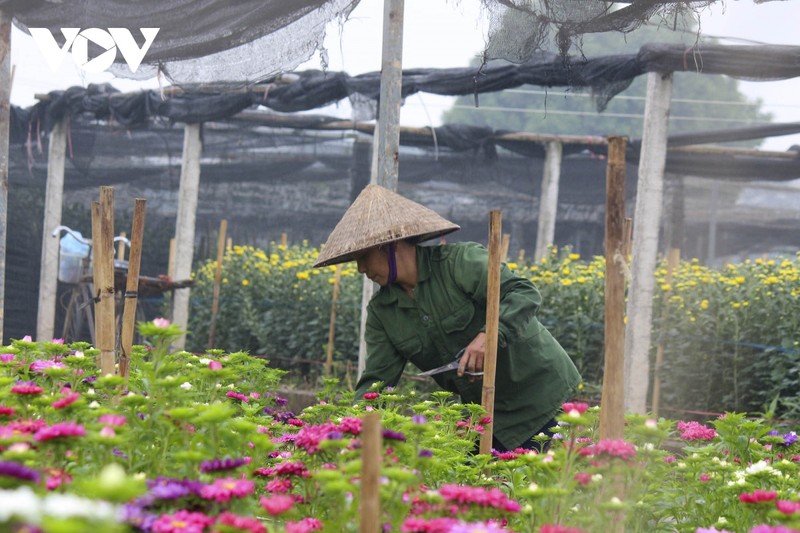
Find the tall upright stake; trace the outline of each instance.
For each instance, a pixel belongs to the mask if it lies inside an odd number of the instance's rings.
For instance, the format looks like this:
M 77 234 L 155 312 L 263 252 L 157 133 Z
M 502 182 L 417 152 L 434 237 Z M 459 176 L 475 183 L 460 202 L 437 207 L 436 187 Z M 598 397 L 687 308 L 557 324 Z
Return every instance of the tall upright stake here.
M 363 419 L 361 437 L 362 447 L 361 499 L 360 533 L 377 533 L 382 530 L 380 522 L 380 475 L 382 456 L 382 434 L 380 413 L 373 411 L 365 414 Z
M 115 362 L 115 302 L 114 279 L 114 247 L 113 243 L 114 227 L 114 192 L 112 187 L 102 186 L 100 190 L 100 200 L 97 210 L 97 214 L 99 218 L 99 235 L 92 234 L 94 256 L 95 284 L 96 309 L 95 313 L 96 329 L 96 345 L 100 352 L 100 363 L 101 375 L 113 374 Z M 95 213 L 93 204 L 93 218 Z M 93 228 L 95 224 L 93 219 Z
M 660 394 L 661 382 L 660 375 L 663 364 L 664 358 L 665 345 L 663 339 L 660 339 L 657 347 L 654 365 L 654 371 L 652 393 L 651 410 L 654 417 L 658 418 L 660 407 Z M 680 249 L 676 248 L 670 248 L 668 254 L 668 259 L 666 281 L 667 285 L 671 287 L 673 273 L 678 267 L 680 260 Z M 662 310 L 660 330 L 662 334 L 666 328 L 667 306 L 663 306 Z M 671 294 L 671 289 L 663 296 L 666 298 Z
M 123 377 L 127 377 L 129 368 L 129 358 L 132 349 L 138 300 L 139 277 L 145 216 L 146 199 L 136 198 L 134 206 L 134 213 L 131 234 L 131 239 L 123 314 L 119 358 L 119 374 Z
M 336 319 L 338 301 L 341 275 L 341 270 L 339 266 L 335 266 L 335 272 L 333 292 L 331 307 L 331 313 L 329 325 L 326 365 L 326 374 L 328 377 L 332 376 L 332 369 L 334 348 Z
M 7 219 L 8 207 L 8 193 L 10 122 L 11 65 L 11 14 L 0 9 L 0 345 L 3 341 L 5 269 L 6 265 Z
M 209 339 L 208 344 L 209 348 L 214 348 L 216 339 L 217 319 L 219 308 L 220 289 L 222 274 L 222 266 L 224 258 L 225 247 L 227 227 L 227 219 L 222 219 L 220 223 L 220 227 L 218 239 L 216 266 L 213 290 L 212 299 L 211 316 L 209 332 Z
M 626 137 L 614 137 L 608 138 L 608 156 L 606 184 L 605 261 L 606 265 L 605 286 L 605 355 L 600 418 L 600 437 L 604 439 L 619 439 L 623 437 L 624 421 L 624 341 L 625 337 L 624 310 L 624 302 L 626 257 L 624 257 L 625 175 L 625 153 Z
M 494 412 L 496 364 L 498 340 L 501 252 L 502 218 L 501 211 L 493 209 L 490 213 L 489 230 L 489 249 L 486 312 L 486 341 L 482 396 L 482 405 L 488 417 L 493 418 Z M 483 454 L 489 454 L 491 450 L 493 434 L 493 425 L 488 425 L 486 431 L 481 435 L 479 451 Z
M 402 56 L 404 9 L 404 0 L 384 0 L 383 36 L 379 112 L 377 125 L 378 145 L 378 184 L 393 191 L 397 191 L 397 184 L 399 168 L 399 144 L 402 77 Z

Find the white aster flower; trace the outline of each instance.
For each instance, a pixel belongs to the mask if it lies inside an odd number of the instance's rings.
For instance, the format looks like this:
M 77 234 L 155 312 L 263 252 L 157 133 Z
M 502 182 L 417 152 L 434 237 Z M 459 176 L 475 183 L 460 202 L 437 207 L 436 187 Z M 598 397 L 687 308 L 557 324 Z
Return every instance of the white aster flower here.
M 185 382 L 180 385 L 180 388 L 187 391 L 192 389 L 192 384 L 188 382 Z
M 11 518 L 15 516 L 26 522 L 33 524 L 39 524 L 41 517 L 41 503 L 39 499 L 30 488 L 24 486 L 13 490 L 0 490 L 0 523 L 5 523 Z

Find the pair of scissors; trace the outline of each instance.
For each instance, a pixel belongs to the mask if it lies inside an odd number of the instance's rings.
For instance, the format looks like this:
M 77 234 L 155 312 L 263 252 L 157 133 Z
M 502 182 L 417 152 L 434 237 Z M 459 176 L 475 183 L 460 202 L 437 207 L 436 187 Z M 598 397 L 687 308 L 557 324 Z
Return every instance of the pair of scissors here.
M 465 347 L 457 353 L 454 361 L 445 365 L 420 373 L 419 375 L 424 376 L 430 376 L 453 370 L 457 370 L 459 366 L 460 360 L 465 351 Z M 470 376 L 482 376 L 484 372 L 473 372 L 465 371 L 464 374 Z

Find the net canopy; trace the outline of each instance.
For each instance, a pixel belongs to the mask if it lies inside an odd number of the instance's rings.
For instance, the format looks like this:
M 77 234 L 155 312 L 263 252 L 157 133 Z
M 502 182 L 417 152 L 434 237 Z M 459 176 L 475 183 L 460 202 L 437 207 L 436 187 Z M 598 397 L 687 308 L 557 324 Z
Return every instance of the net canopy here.
M 147 79 L 162 73 L 173 83 L 202 82 L 227 80 L 246 83 L 293 69 L 311 57 L 317 49 L 321 51 L 327 23 L 338 18 L 342 22 L 361 0 L 238 0 L 234 2 L 227 0 L 80 0 L 65 2 L 54 0 L 0 0 L 0 9 L 10 13 L 18 27 L 30 34 L 29 28 L 47 28 L 60 47 L 67 42 L 61 28 L 128 28 L 140 48 L 146 41 L 141 28 L 159 28 L 139 68 L 133 73 L 122 54 L 117 53 L 111 72 L 120 77 Z

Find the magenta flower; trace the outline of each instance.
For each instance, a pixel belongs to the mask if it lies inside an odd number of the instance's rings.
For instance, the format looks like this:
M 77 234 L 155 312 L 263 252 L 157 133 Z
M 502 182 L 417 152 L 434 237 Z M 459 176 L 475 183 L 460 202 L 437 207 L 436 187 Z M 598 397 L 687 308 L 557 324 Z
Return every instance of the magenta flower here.
M 508 498 L 500 489 L 455 485 L 444 485 L 439 489 L 439 493 L 447 502 L 454 502 L 460 504 L 472 504 L 484 507 L 489 507 L 510 512 L 518 512 L 522 509 L 518 503 Z
M 408 533 L 446 533 L 450 532 L 452 527 L 458 522 L 456 519 L 443 517 L 428 519 L 414 517 L 410 517 L 405 520 L 401 526 L 401 531 Z
M 761 524 L 752 528 L 749 533 L 797 533 L 797 530 L 783 525 L 773 526 L 765 524 Z
M 121 415 L 111 414 L 102 414 L 98 419 L 99 422 L 106 425 L 111 426 L 119 427 L 125 425 L 126 421 L 126 417 Z
M 378 398 L 379 397 L 379 393 L 375 392 L 368 392 L 363 394 L 363 399 L 368 400 L 373 400 Z
M 49 360 L 38 360 L 33 362 L 29 366 L 29 371 L 37 373 L 44 374 L 46 370 L 55 368 L 56 369 L 63 369 L 67 366 L 60 362 Z
M 307 478 L 310 475 L 303 462 L 299 461 L 294 462 L 285 462 L 277 464 L 273 469 L 273 475 L 287 476 L 288 477 L 295 476 Z
M 72 404 L 80 398 L 80 394 L 76 393 L 71 393 L 55 401 L 51 404 L 53 408 L 58 409 L 62 409 Z
M 472 523 L 468 523 L 459 521 L 450 528 L 450 533 L 495 533 L 508 531 L 493 521 Z
M 777 510 L 782 513 L 787 515 L 791 515 L 799 511 L 800 511 L 800 502 L 795 501 L 783 500 L 776 500 L 775 502 Z
M 203 486 L 200 491 L 200 495 L 203 499 L 212 500 L 221 503 L 227 502 L 232 498 L 240 498 L 248 495 L 254 493 L 254 482 L 242 479 L 234 479 L 229 477 L 215 480 L 212 484 Z
M 46 487 L 48 491 L 54 490 L 63 485 L 72 482 L 72 476 L 68 474 L 63 470 L 59 469 L 50 469 L 47 473 L 49 474 L 46 481 Z
M 53 338 L 51 341 L 52 344 L 56 344 L 63 345 L 64 343 L 64 339 L 62 338 Z
M 11 392 L 15 394 L 24 395 L 34 395 L 42 393 L 43 389 L 34 382 L 26 381 L 19 381 L 11 388 Z
M 233 398 L 241 401 L 245 403 L 249 403 L 250 399 L 246 396 L 240 393 L 233 391 L 228 391 L 225 395 L 229 398 Z
M 702 440 L 713 440 L 717 435 L 716 431 L 713 429 L 694 421 L 687 422 L 679 421 L 676 428 L 681 432 L 680 438 L 687 441 Z
M 589 406 L 588 404 L 580 402 L 567 402 L 561 405 L 564 412 L 570 414 L 574 411 L 579 415 L 583 414 L 588 410 Z
M 290 521 L 285 524 L 286 533 L 309 533 L 315 531 L 323 530 L 323 525 L 321 521 L 315 518 L 305 518 L 296 522 Z
M 697 528 L 696 532 L 694 533 L 733 533 L 727 530 L 718 530 L 714 527 L 709 528 Z
M 214 523 L 214 519 L 202 513 L 183 510 L 179 510 L 173 514 L 166 514 L 162 515 L 153 523 L 151 531 L 154 533 L 203 533 L 207 527 Z
M 199 467 L 200 471 L 205 473 L 210 472 L 233 470 L 243 465 L 250 463 L 250 457 L 240 458 L 233 458 L 227 457 L 222 459 L 215 459 L 208 461 L 203 461 Z
M 38 483 L 40 478 L 39 472 L 23 465 L 12 461 L 0 461 L 0 478 L 13 478 L 22 481 L 29 481 L 34 483 Z
M 4 363 L 8 363 L 13 362 L 15 358 L 15 354 L 9 353 L 2 353 L 4 354 L 0 354 L 0 362 Z
M 4 405 L 0 405 L 0 416 L 8 416 L 8 417 L 12 416 L 16 414 L 16 411 L 12 408 Z
M 276 516 L 284 513 L 294 506 L 294 499 L 290 496 L 281 494 L 277 494 L 269 497 L 262 497 L 260 500 L 260 505 L 272 516 Z
M 756 489 L 751 493 L 743 493 L 739 495 L 739 501 L 746 503 L 757 503 L 773 501 L 777 498 L 777 493 L 774 491 L 765 491 L 760 489 Z
M 80 425 L 74 422 L 61 422 L 48 427 L 40 428 L 33 436 L 34 440 L 41 442 L 58 438 L 71 437 L 77 437 L 84 436 L 86 433 L 85 429 Z
M 293 484 L 291 480 L 287 478 L 277 478 L 269 481 L 266 485 L 266 491 L 273 494 L 286 494 L 290 492 L 293 487 Z
M 591 482 L 592 478 L 591 474 L 587 472 L 580 472 L 576 474 L 575 474 L 574 478 L 579 484 L 583 485 L 587 485 Z
M 578 528 L 572 528 L 567 526 L 554 524 L 545 524 L 540 528 L 540 533 L 584 533 L 584 531 Z
M 165 328 L 169 327 L 171 323 L 170 320 L 162 317 L 158 317 L 153 319 L 153 325 L 156 327 L 161 328 Z
M 581 454 L 592 456 L 605 456 L 621 458 L 625 460 L 632 459 L 636 454 L 636 450 L 634 445 L 621 439 L 604 439 L 591 446 L 581 449 Z
M 219 361 L 213 360 L 208 363 L 208 368 L 215 371 L 220 370 L 224 367 L 222 365 Z
M 250 533 L 267 533 L 267 529 L 259 520 L 252 518 L 240 516 L 227 511 L 220 514 L 217 518 L 217 524 L 226 526 Z

